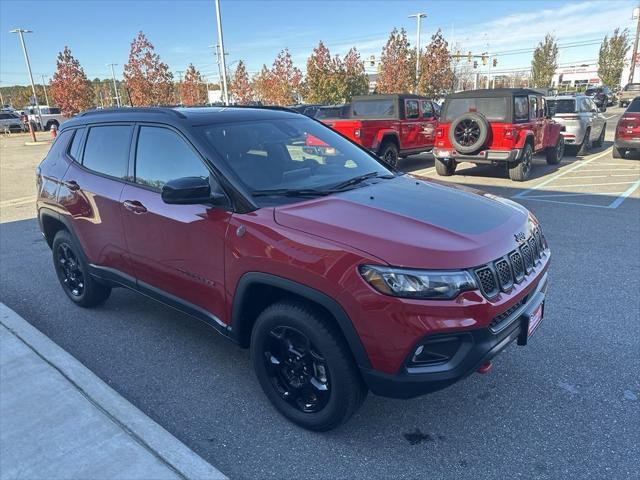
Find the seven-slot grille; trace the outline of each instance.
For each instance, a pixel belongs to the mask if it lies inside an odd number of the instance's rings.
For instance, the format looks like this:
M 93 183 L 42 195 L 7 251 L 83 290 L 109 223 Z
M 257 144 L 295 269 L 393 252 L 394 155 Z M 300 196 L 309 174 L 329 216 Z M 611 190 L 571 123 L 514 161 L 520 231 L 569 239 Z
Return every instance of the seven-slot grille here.
M 522 282 L 527 274 L 531 272 L 541 257 L 544 250 L 543 237 L 539 229 L 535 228 L 530 236 L 517 249 L 502 257 L 501 257 L 490 263 L 474 269 L 474 272 L 479 282 L 480 289 L 485 296 L 490 298 L 495 296 L 501 291 L 506 292 L 510 290 L 514 284 Z

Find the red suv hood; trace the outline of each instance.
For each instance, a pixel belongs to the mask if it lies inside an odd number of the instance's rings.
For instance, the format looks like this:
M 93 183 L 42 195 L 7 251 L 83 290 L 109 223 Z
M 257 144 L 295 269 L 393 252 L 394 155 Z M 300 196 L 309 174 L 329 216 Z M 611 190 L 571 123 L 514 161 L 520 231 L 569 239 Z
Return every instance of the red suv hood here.
M 298 203 L 275 208 L 274 217 L 278 224 L 347 245 L 368 253 L 394 266 L 442 269 L 474 267 L 496 259 L 517 247 L 515 235 L 521 233 L 529 234 L 529 212 L 514 202 L 473 190 L 447 186 L 409 176 L 402 176 L 345 192 Z

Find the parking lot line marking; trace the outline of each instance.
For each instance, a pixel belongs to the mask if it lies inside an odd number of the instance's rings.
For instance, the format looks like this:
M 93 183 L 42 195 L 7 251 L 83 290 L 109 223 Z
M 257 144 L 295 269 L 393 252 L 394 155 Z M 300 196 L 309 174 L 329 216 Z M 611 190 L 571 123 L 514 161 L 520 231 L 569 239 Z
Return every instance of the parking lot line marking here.
M 624 192 L 620 194 L 618 198 L 609 205 L 609 208 L 614 209 L 616 208 L 630 195 L 640 186 L 640 180 L 638 180 Z
M 603 183 L 581 184 L 559 184 L 553 185 L 553 187 L 593 187 L 597 186 L 620 185 L 627 185 L 635 182 L 631 181 L 629 182 L 613 182 Z
M 617 115 L 612 115 L 604 118 L 607 120 L 615 117 Z
M 0 207 L 3 207 L 23 204 L 33 202 L 35 202 L 35 196 L 29 196 L 27 197 L 22 197 L 14 199 L 2 201 L 0 203 Z
M 623 168 L 615 169 L 607 168 L 603 168 L 601 169 L 585 169 L 580 171 L 583 172 L 605 172 L 613 170 L 618 171 L 633 171 L 640 172 L 640 168 Z M 594 166 L 599 165 L 601 164 L 595 164 L 597 165 L 592 165 Z
M 599 158 L 601 158 L 606 155 L 612 150 L 609 148 L 586 161 L 577 162 L 566 170 L 557 174 L 546 180 L 536 185 L 511 197 L 514 198 L 524 198 L 527 194 L 540 188 L 567 174 L 588 164 Z
M 567 205 L 582 206 L 587 207 L 598 208 L 602 208 L 607 209 L 612 207 L 608 206 L 598 205 L 575 202 L 561 201 L 557 201 L 539 198 L 524 197 L 525 200 L 529 199 L 533 201 L 552 203 Z
M 617 196 L 622 192 L 581 192 L 579 193 L 563 193 L 555 194 L 555 193 L 543 195 L 530 195 L 526 198 L 552 198 L 556 197 L 579 196 L 592 196 L 613 195 Z
M 615 174 L 603 175 L 599 175 L 581 176 L 569 177 L 566 179 L 573 179 L 592 178 L 602 178 L 619 177 L 623 177 L 636 176 L 635 172 L 629 174 Z

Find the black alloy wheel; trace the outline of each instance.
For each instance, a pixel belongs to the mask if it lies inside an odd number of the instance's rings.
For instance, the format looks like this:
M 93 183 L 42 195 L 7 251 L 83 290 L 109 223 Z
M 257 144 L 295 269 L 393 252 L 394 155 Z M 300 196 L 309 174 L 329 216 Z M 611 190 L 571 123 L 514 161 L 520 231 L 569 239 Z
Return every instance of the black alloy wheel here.
M 263 357 L 269 379 L 275 389 L 283 399 L 295 408 L 304 413 L 314 413 L 323 409 L 328 403 L 331 393 L 329 370 L 324 357 L 312 343 L 306 335 L 294 328 L 286 326 L 278 326 L 270 330 L 268 340 L 264 345 Z
M 77 257 L 73 251 L 72 246 L 65 242 L 62 242 L 57 245 L 56 254 L 56 258 L 57 262 L 56 267 L 58 269 L 63 286 L 73 297 L 81 297 L 85 289 L 85 276 Z
M 454 135 L 459 144 L 463 146 L 468 147 L 477 143 L 480 137 L 481 132 L 479 124 L 475 120 L 466 118 L 455 126 Z

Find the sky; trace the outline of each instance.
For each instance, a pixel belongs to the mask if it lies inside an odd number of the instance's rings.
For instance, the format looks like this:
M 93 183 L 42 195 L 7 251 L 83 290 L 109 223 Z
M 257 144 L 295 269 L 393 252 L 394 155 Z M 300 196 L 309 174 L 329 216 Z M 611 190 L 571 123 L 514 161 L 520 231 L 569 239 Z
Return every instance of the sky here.
M 428 15 L 422 22 L 422 46 L 440 28 L 448 41 L 466 52 L 470 50 L 479 54 L 487 50 L 497 55 L 498 65 L 494 72 L 529 68 L 533 49 L 548 31 L 555 35 L 560 45 L 559 64 L 596 63 L 600 41 L 617 27 L 626 28 L 635 34 L 635 23 L 631 17 L 636 0 L 548 1 L 529 0 L 455 1 L 289 0 L 221 0 L 224 40 L 229 70 L 233 71 L 238 60 L 243 59 L 250 73 L 257 72 L 263 64 L 271 65 L 280 50 L 288 47 L 296 65 L 304 71 L 307 57 L 321 39 L 333 54 L 344 54 L 354 45 L 366 60 L 373 55 L 379 60 L 381 50 L 393 27 L 406 28 L 411 42 L 415 46 L 416 20 L 408 18 L 409 14 L 423 12 Z M 111 73 L 107 63 L 116 63 L 116 77 L 121 79 L 123 66 L 127 61 L 131 41 L 139 30 L 143 30 L 162 59 L 176 75 L 192 63 L 211 81 L 217 81 L 217 68 L 211 45 L 217 43 L 217 33 L 214 0 L 72 0 L 0 0 L 0 85 L 28 84 L 28 77 L 18 36 L 8 31 L 18 27 L 35 31 L 25 36 L 36 83 L 44 73 L 50 79 L 55 70 L 57 54 L 67 45 L 80 62 L 89 78 L 109 78 Z M 366 68 L 372 74 L 376 67 Z

